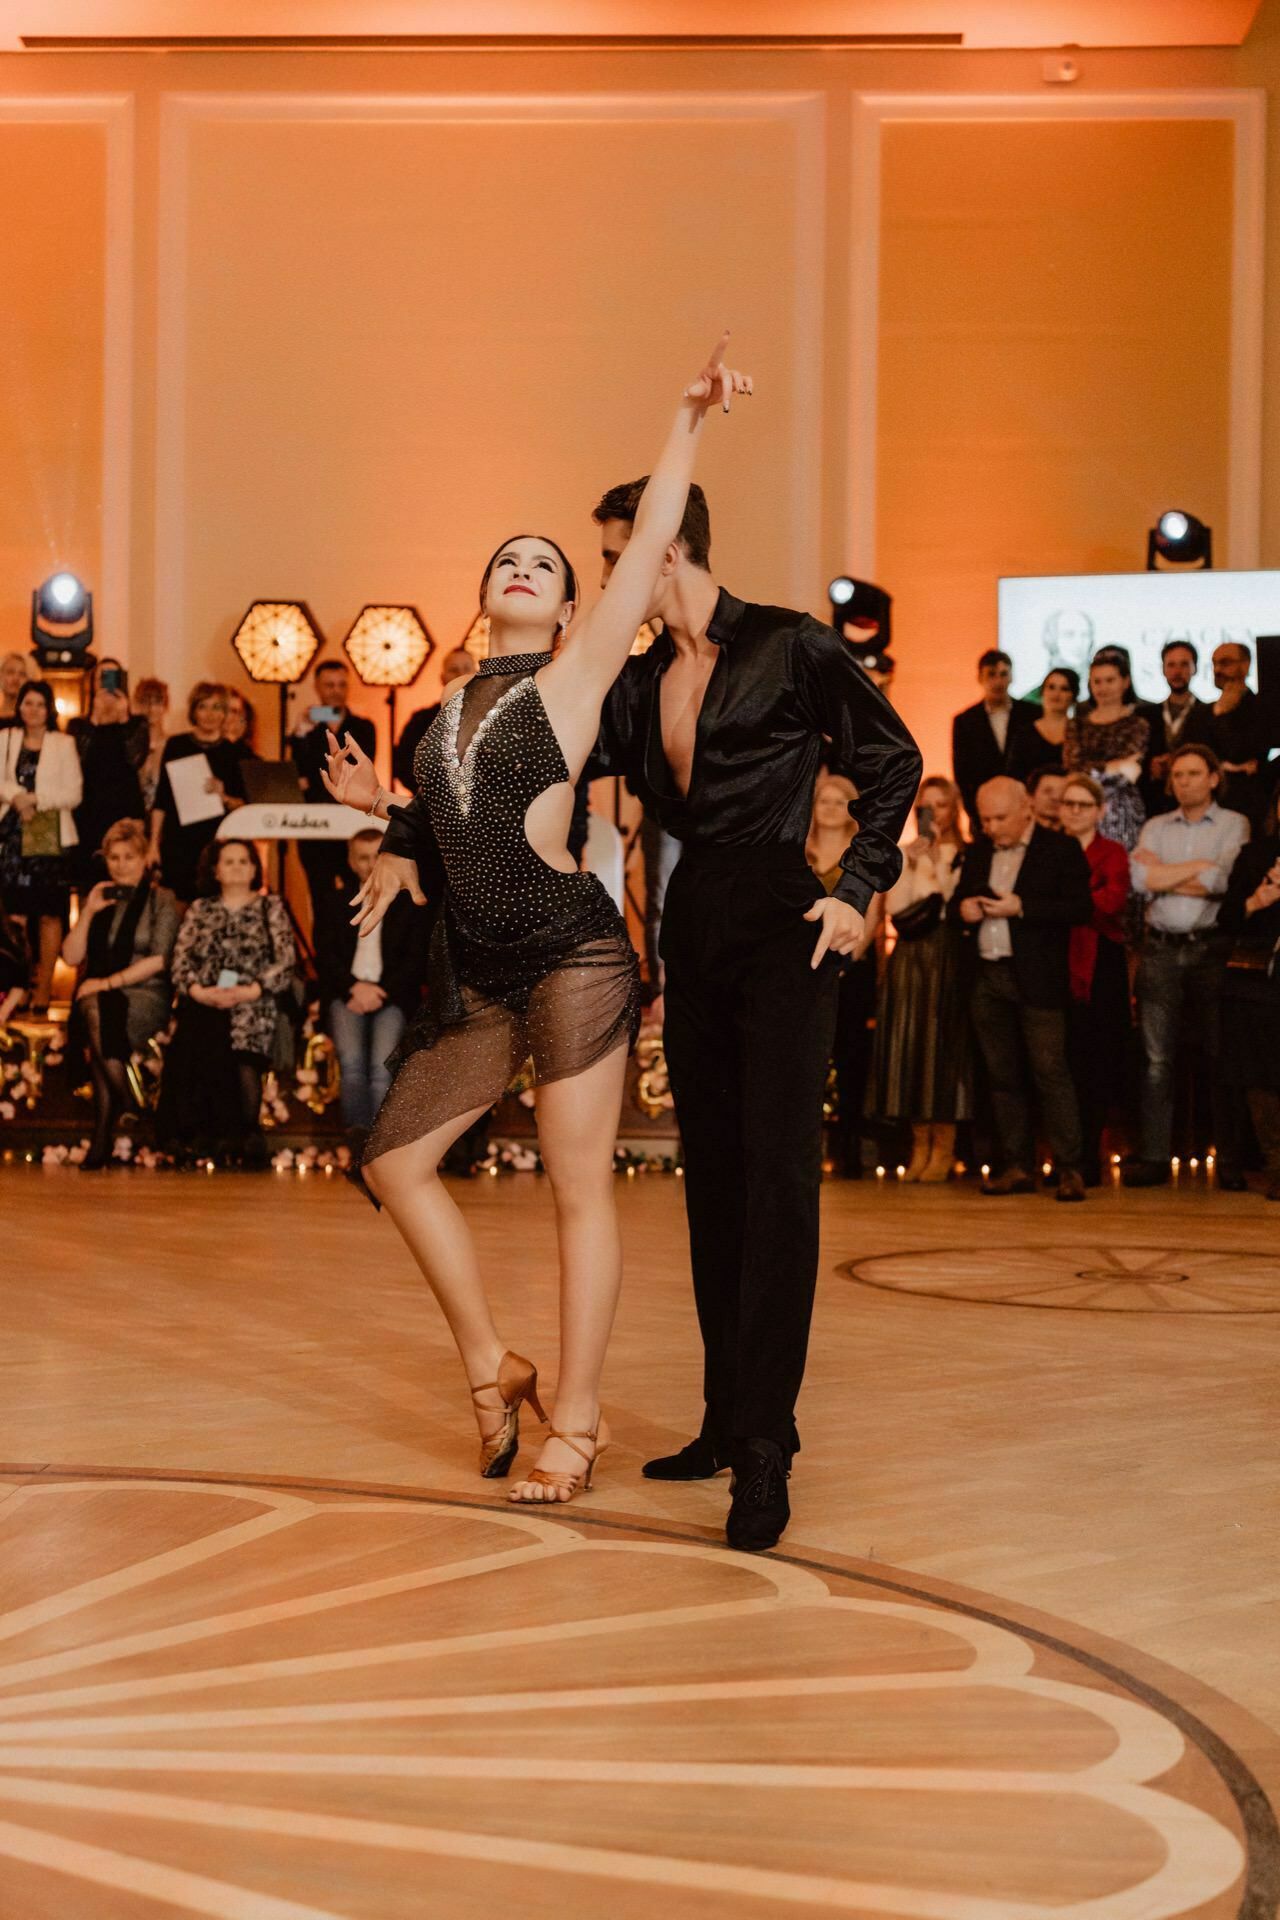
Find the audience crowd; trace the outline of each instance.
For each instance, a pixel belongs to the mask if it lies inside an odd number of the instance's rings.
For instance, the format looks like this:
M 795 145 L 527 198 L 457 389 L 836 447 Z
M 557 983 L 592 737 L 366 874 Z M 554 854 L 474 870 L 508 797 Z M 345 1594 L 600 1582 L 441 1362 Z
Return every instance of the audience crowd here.
M 1120 1162 L 1124 1183 L 1151 1187 L 1171 1180 L 1177 1159 L 1216 1149 L 1216 1185 L 1238 1191 L 1259 1165 L 1280 1200 L 1280 840 L 1277 776 L 1243 644 L 1226 642 L 1213 653 L 1214 702 L 1191 693 L 1199 660 L 1186 640 L 1164 647 L 1165 701 L 1136 702 L 1126 652 L 1101 647 L 1086 674 L 1054 666 L 1033 699 L 1013 698 L 1009 656 L 991 649 L 978 661 L 979 700 L 954 719 L 952 774 L 923 781 L 898 883 L 869 912 L 861 945 L 842 972 L 830 1094 L 832 1167 L 851 1179 L 888 1164 L 907 1182 L 943 1183 L 963 1165 L 983 1166 L 982 1192 L 995 1197 L 1043 1189 L 1078 1202 Z M 249 1167 L 268 1163 L 260 1117 L 265 1073 L 290 1061 L 302 1008 L 312 999 L 341 1066 L 341 1117 L 355 1143 L 370 1126 L 388 1082 L 387 1060 L 424 994 L 429 912 L 402 894 L 377 930 L 357 937 L 348 904 L 376 858 L 379 831 L 299 844 L 310 900 L 310 942 L 265 877 L 262 851 L 248 838 L 219 838 L 220 822 L 246 802 L 246 770 L 257 757 L 254 708 L 239 692 L 205 680 L 191 688 L 183 731 L 168 732 L 169 688 L 105 658 L 92 670 L 84 715 L 62 726 L 53 689 L 20 654 L 0 658 L 0 1020 L 47 1010 L 59 957 L 75 974 L 70 1028 L 93 1099 L 87 1168 L 108 1165 L 119 1116 L 139 1104 L 138 1057 L 164 1045 L 156 1140 L 178 1160 L 220 1156 Z M 347 666 L 323 660 L 314 672 L 314 699 L 287 741 L 302 796 L 321 803 L 325 729 L 346 730 L 372 754 L 373 725 L 350 711 Z M 806 850 L 818 884 L 830 890 L 856 826 L 856 791 L 835 767 L 819 775 Z M 646 946 L 654 949 L 671 853 L 642 832 L 646 864 Z M 407 787 L 417 743 L 437 708 L 409 717 L 392 763 Z M 473 670 L 460 649 L 445 659 L 447 684 Z M 650 957 L 654 1018 L 661 1017 L 661 977 Z

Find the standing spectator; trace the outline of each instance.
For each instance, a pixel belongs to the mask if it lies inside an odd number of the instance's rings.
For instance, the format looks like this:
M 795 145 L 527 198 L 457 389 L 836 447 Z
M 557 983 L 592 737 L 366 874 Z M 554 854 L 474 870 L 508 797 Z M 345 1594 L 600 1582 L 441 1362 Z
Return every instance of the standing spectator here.
M 1061 803 L 1067 777 L 1058 767 L 1044 766 L 1033 770 L 1026 778 L 1025 784 L 1031 800 L 1033 817 L 1037 825 L 1051 831 L 1062 830 Z
M 1041 690 L 1042 710 L 1034 720 L 1030 729 L 1021 729 L 1011 748 L 1008 770 L 1013 777 L 1026 781 L 1031 772 L 1039 768 L 1063 769 L 1063 755 L 1067 722 L 1079 693 L 1081 679 L 1073 668 L 1060 666 L 1052 669 L 1046 674 Z
M 150 862 L 160 865 L 165 883 L 185 906 L 196 897 L 200 857 L 216 836 L 219 822 L 217 817 L 185 824 L 180 821 L 168 770 L 174 762 L 202 752 L 207 758 L 211 772 L 205 787 L 220 797 L 224 811 L 242 804 L 244 793 L 240 760 L 234 748 L 223 739 L 227 689 L 219 683 L 200 681 L 192 690 L 188 705 L 189 731 L 172 735 L 165 744 L 155 802 L 151 817 Z
M 914 1147 L 905 1178 L 924 1183 L 945 1182 L 954 1166 L 956 1123 L 969 1117 L 967 1022 L 962 987 L 958 933 L 946 913 L 958 883 L 965 853 L 959 790 L 953 782 L 934 775 L 921 783 L 916 810 L 918 837 L 906 847 L 903 871 L 883 902 L 897 936 L 885 970 L 875 1029 L 874 1062 L 874 1111 L 881 1120 L 910 1123 Z
M 352 714 L 347 706 L 350 682 L 348 668 L 340 661 L 322 661 L 313 672 L 315 700 L 289 739 L 289 750 L 296 764 L 306 800 L 327 805 L 329 797 L 321 776 L 327 759 L 326 729 L 331 729 L 339 739 L 351 738 L 372 760 L 376 751 L 376 728 L 371 720 Z M 343 885 L 346 872 L 346 845 L 341 840 L 301 840 L 297 846 L 308 883 L 315 923 L 329 910 L 332 895 Z
M 223 728 L 223 740 L 235 748 L 238 760 L 256 760 L 260 758 L 256 742 L 257 715 L 252 703 L 237 689 L 229 687 L 226 691 L 226 711 Z
M 1131 1029 L 1124 915 L 1130 889 L 1129 858 L 1122 847 L 1099 832 L 1105 797 L 1101 786 L 1085 774 L 1068 776 L 1060 807 L 1064 831 L 1081 845 L 1089 865 L 1093 910 L 1091 923 L 1071 928 L 1069 947 L 1071 997 L 1068 1013 L 1068 1056 L 1080 1111 L 1083 1146 L 1082 1172 L 1086 1187 L 1099 1184 L 1101 1177 L 1101 1138 L 1111 1106 L 1122 1090 Z
M 411 714 L 406 721 L 393 751 L 393 777 L 400 787 L 411 793 L 416 791 L 413 766 L 417 748 L 438 714 L 443 702 L 453 692 L 458 691 L 475 672 L 476 664 L 467 648 L 455 648 L 444 657 L 441 670 L 441 699 Z
M 1008 771 L 1015 757 L 1022 755 L 1024 736 L 1034 733 L 1037 710 L 1030 702 L 1010 698 L 1012 662 L 1008 654 L 995 648 L 982 653 L 978 663 L 978 679 L 983 698 L 954 717 L 952 739 L 953 770 L 971 823 L 977 818 L 977 792 L 982 783 Z
M 1035 1136 L 1024 1052 L 1058 1172 L 1057 1200 L 1082 1201 L 1080 1117 L 1066 1054 L 1066 1013 L 1070 998 L 1069 930 L 1089 923 L 1092 911 L 1088 864 L 1076 840 L 1035 825 L 1025 788 L 1007 776 L 983 784 L 978 800 L 984 838 L 970 846 L 950 908 L 977 954 L 971 1016 L 988 1070 L 1003 1172 L 984 1181 L 983 1193 L 999 1195 L 1034 1191 Z
M 91 1170 L 106 1166 L 111 1152 L 113 1127 L 129 1100 L 128 1063 L 169 1020 L 171 994 L 167 971 L 180 923 L 174 894 L 154 882 L 147 866 L 148 841 L 140 821 L 130 817 L 108 828 L 100 849 L 110 879 L 97 882 L 85 896 L 76 924 L 63 942 L 62 957 L 70 967 L 85 967 L 75 992 L 75 1014 L 82 1025 L 94 1091 L 94 1129 L 89 1153 L 80 1165 Z
M 67 731 L 75 741 L 81 762 L 83 798 L 76 815 L 78 843 L 72 868 L 78 888 L 85 893 L 103 875 L 102 848 L 108 828 L 125 819 L 146 821 L 139 769 L 148 751 L 147 721 L 130 711 L 126 670 L 117 660 L 103 659 L 95 669 L 89 715 L 72 721 Z
M 136 683 L 132 697 L 133 711 L 147 722 L 147 752 L 138 769 L 145 809 L 145 817 L 149 820 L 154 807 L 166 737 L 165 722 L 169 706 L 169 690 L 166 683 L 154 677 L 145 677 Z
M 47 681 L 28 681 L 19 692 L 15 722 L 0 732 L 0 894 L 8 911 L 22 922 L 29 943 L 36 953 L 35 1009 L 42 1012 L 48 1005 L 62 934 L 68 918 L 71 879 L 70 856 L 78 841 L 74 813 L 83 796 L 81 769 L 74 742 L 59 730 L 54 692 Z
M 1167 784 L 1171 754 L 1178 746 L 1195 743 L 1214 745 L 1215 723 L 1211 706 L 1199 701 L 1190 688 L 1199 663 L 1198 651 L 1189 640 L 1177 639 L 1166 642 L 1160 656 L 1168 693 L 1164 702 L 1140 703 L 1137 711 L 1148 723 L 1148 746 L 1141 787 L 1147 817 L 1172 810 L 1174 803 Z
M 371 1127 L 391 1078 L 386 1062 L 422 997 L 428 947 L 428 909 L 414 905 L 408 891 L 398 894 L 382 921 L 358 936 L 351 922 L 350 896 L 370 878 L 381 842 L 381 828 L 358 832 L 349 843 L 346 886 L 335 894 L 316 933 L 321 1005 L 341 1066 L 341 1111 L 346 1126 L 363 1134 Z
M 1280 835 L 1273 810 L 1266 835 L 1243 849 L 1232 871 L 1217 924 L 1235 943 L 1223 979 L 1221 1034 L 1221 1076 L 1231 1105 L 1244 1093 L 1269 1180 L 1266 1199 L 1280 1202 Z
M 210 844 L 201 859 L 200 893 L 183 920 L 173 957 L 173 981 L 177 996 L 177 1023 L 166 1057 L 157 1130 L 162 1143 L 198 1157 L 220 1152 L 258 1169 L 267 1164 L 267 1149 L 260 1127 L 262 1078 L 272 1059 L 280 995 L 291 986 L 297 967 L 297 955 L 289 913 L 278 894 L 264 892 L 261 860 L 253 843 L 231 839 Z
M 877 980 L 876 938 L 881 920 L 881 896 L 876 895 L 870 903 L 858 945 L 840 973 L 832 1059 L 835 1072 L 838 1113 L 838 1168 L 845 1178 L 861 1178 L 863 1118 L 871 1056 Z M 831 895 L 843 876 L 842 858 L 858 830 L 849 809 L 859 796 L 853 782 L 836 774 L 820 774 L 816 783 L 811 821 L 805 849 L 807 860 L 827 895 Z
M 19 693 L 28 680 L 28 659 L 19 652 L 12 651 L 0 658 L 0 727 L 11 725 L 17 716 L 17 701 Z
M 1216 924 L 1234 864 L 1250 832 L 1245 817 L 1220 805 L 1221 767 L 1212 747 L 1191 744 L 1173 752 L 1169 777 L 1176 808 L 1146 823 L 1130 866 L 1132 887 L 1145 904 L 1145 943 L 1136 981 L 1144 1059 L 1140 1158 L 1124 1170 L 1125 1184 L 1143 1188 L 1169 1181 L 1174 1099 L 1174 1072 L 1180 1028 L 1186 1015 L 1212 1096 L 1215 1131 L 1224 1149 L 1233 1136 L 1215 1066 L 1218 1053 L 1222 978 L 1229 941 Z M 1219 1163 L 1219 1184 L 1230 1190 L 1243 1182 L 1238 1169 Z
M 1102 786 L 1106 797 L 1101 825 L 1102 834 L 1131 851 L 1137 844 L 1145 816 L 1140 787 L 1149 738 L 1148 722 L 1136 711 L 1126 653 L 1120 648 L 1102 648 L 1095 656 L 1088 673 L 1090 703 L 1087 711 L 1068 720 L 1064 748 L 1064 766 L 1068 772 L 1088 774 Z
M 1246 684 L 1253 657 L 1249 646 L 1241 642 L 1225 642 L 1216 648 L 1213 657 L 1213 675 L 1220 694 L 1213 707 L 1213 744 L 1218 754 L 1224 779 L 1223 793 L 1233 809 L 1245 815 L 1255 830 L 1261 825 L 1269 800 L 1269 779 L 1265 771 L 1269 749 L 1268 730 L 1258 698 Z

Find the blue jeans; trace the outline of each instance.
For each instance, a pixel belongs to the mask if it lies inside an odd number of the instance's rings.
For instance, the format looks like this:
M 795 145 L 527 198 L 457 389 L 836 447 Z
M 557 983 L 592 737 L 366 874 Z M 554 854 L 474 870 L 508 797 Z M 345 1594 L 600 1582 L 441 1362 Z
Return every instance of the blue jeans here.
M 336 1048 L 341 1070 L 340 1106 L 343 1119 L 347 1127 L 371 1127 L 392 1078 L 385 1062 L 402 1035 L 408 1018 L 401 1008 L 389 1002 L 373 1014 L 355 1014 L 342 999 L 333 999 L 328 1007 L 328 1028 Z

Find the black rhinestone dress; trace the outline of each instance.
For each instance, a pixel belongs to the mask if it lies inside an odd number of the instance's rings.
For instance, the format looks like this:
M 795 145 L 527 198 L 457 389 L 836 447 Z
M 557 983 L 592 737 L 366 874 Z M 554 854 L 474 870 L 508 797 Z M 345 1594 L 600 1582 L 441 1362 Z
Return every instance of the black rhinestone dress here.
M 364 1164 L 433 1131 L 461 1114 L 491 1105 L 529 1061 L 537 1085 L 577 1075 L 635 1037 L 640 1013 L 638 961 L 624 922 L 600 880 L 592 873 L 554 869 L 530 846 L 524 822 L 538 796 L 570 777 L 534 677 L 546 654 L 487 659 L 460 693 L 447 700 L 414 756 L 415 787 L 428 812 L 445 871 L 444 897 L 432 937 L 426 1008 L 391 1057 L 396 1073 L 364 1150 Z

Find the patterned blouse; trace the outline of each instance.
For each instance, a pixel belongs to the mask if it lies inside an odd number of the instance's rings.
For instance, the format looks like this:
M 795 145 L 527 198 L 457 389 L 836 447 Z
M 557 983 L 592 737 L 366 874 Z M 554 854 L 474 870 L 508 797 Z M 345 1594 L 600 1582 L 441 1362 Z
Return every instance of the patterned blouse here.
M 234 1050 L 271 1056 L 278 1012 L 275 996 L 288 986 L 297 969 L 297 952 L 288 912 L 277 893 L 252 896 L 242 907 L 230 911 L 219 896 L 194 900 L 184 919 L 173 955 L 172 978 L 179 998 L 188 996 L 193 985 L 214 986 L 224 969 L 238 972 L 241 985 L 257 981 L 263 990 L 260 999 L 230 1008 L 231 1044 Z
M 1073 716 L 1067 722 L 1063 754 L 1064 766 L 1068 772 L 1086 772 L 1103 768 L 1111 761 L 1135 759 L 1142 763 L 1148 751 L 1149 728 L 1146 720 L 1134 710 L 1115 721 L 1099 725 L 1082 716 Z

